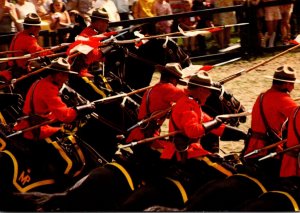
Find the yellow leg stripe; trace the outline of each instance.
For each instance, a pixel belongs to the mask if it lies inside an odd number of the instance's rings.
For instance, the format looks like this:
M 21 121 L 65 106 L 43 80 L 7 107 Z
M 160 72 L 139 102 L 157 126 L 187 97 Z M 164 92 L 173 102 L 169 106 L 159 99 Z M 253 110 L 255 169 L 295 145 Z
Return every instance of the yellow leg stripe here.
M 299 211 L 299 207 L 296 200 L 288 193 L 283 191 L 270 191 L 267 193 L 277 193 L 285 195 L 291 202 L 293 206 L 295 211 Z
M 232 176 L 233 174 L 232 172 L 226 169 L 222 166 L 218 164 L 211 161 L 208 157 L 204 156 L 205 157 L 199 157 L 198 159 L 202 160 L 203 161 L 208 165 L 215 168 L 216 169 L 227 176 Z
M 188 201 L 188 197 L 186 192 L 184 188 L 180 182 L 176 180 L 166 177 L 166 179 L 170 180 L 172 182 L 176 185 L 179 190 L 182 197 L 184 203 L 186 203 Z
M 0 122 L 6 125 L 7 124 L 6 121 L 1 112 L 0 113 Z
M 62 157 L 67 163 L 67 167 L 64 172 L 64 174 L 69 174 L 70 171 L 73 165 L 73 164 L 72 160 L 68 157 L 64 151 L 57 143 L 58 142 L 53 141 L 49 138 L 44 139 L 47 141 L 45 142 L 52 144 L 59 152 L 59 153 Z
M 132 179 L 130 175 L 123 166 L 115 162 L 110 162 L 112 163 L 108 163 L 108 164 L 116 167 L 123 173 L 126 178 L 126 180 L 127 180 L 130 187 L 133 192 L 134 190 L 134 185 Z
M 1 138 L 0 139 L 0 151 L 4 150 L 6 146 L 6 142 Z
M 263 193 L 267 192 L 266 188 L 265 188 L 261 182 L 255 178 L 249 176 L 245 174 L 233 174 L 236 176 L 241 176 L 251 180 L 257 184 L 261 189 Z
M 25 187 L 24 188 L 17 183 L 18 169 L 18 165 L 17 161 L 15 157 L 12 153 L 7 150 L 4 150 L 3 153 L 5 153 L 12 159 L 14 168 L 13 183 L 13 184 L 17 189 L 20 192 L 26 192 L 32 189 L 40 186 L 47 185 L 55 183 L 56 182 L 52 179 L 48 179 L 36 182 Z
M 99 94 L 104 98 L 106 97 L 106 94 L 102 91 L 90 80 L 86 77 L 82 77 L 83 80 L 92 87 L 95 92 Z
M 105 83 L 106 88 L 112 91 L 112 89 L 107 80 L 103 75 L 99 74 L 99 75 L 104 83 Z
M 74 176 L 75 177 L 81 173 L 83 169 L 86 164 L 86 161 L 83 153 L 82 152 L 81 148 L 78 145 L 76 141 L 76 140 L 73 135 L 69 135 L 71 136 L 68 136 L 68 138 L 72 143 L 73 145 L 74 143 L 74 146 L 78 154 L 80 159 L 83 164 L 82 168 L 75 173 Z

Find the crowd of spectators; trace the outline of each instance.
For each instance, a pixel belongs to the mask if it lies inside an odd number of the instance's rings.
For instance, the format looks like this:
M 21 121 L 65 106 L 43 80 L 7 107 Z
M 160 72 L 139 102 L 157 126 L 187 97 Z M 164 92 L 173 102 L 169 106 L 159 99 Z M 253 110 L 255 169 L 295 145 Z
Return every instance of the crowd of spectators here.
M 254 7 L 258 6 L 256 10 L 257 30 L 257 37 L 262 47 L 274 47 L 278 41 L 284 45 L 288 45 L 290 40 L 299 32 L 300 15 L 299 3 L 295 3 L 278 6 L 259 7 L 262 3 L 277 0 L 0 0 L 0 51 L 5 51 L 9 42 L 5 42 L 3 36 L 12 34 L 22 29 L 21 20 L 29 13 L 34 12 L 38 14 L 47 25 L 44 29 L 51 31 L 55 31 L 64 28 L 73 28 L 75 32 L 90 24 L 90 18 L 89 13 L 95 8 L 104 7 L 108 13 L 110 22 L 116 22 L 126 20 L 167 15 L 206 9 L 227 7 L 242 4 L 246 4 Z M 167 33 L 178 31 L 178 26 L 184 30 L 190 30 L 204 28 L 208 28 L 216 26 L 233 25 L 240 22 L 235 11 L 228 12 L 216 13 L 192 17 L 184 17 L 172 20 L 166 20 L 157 22 L 149 27 L 153 27 L 149 32 L 158 34 Z M 205 36 L 198 36 L 194 38 L 178 38 L 178 44 L 191 54 L 205 54 L 207 46 Z M 225 28 L 221 31 L 213 33 L 211 37 L 215 42 L 219 49 L 228 48 L 231 43 L 230 41 L 232 33 L 236 28 L 231 27 Z M 64 37 L 65 41 L 72 41 L 75 33 L 70 33 Z M 113 28 L 112 30 L 120 30 L 122 26 Z

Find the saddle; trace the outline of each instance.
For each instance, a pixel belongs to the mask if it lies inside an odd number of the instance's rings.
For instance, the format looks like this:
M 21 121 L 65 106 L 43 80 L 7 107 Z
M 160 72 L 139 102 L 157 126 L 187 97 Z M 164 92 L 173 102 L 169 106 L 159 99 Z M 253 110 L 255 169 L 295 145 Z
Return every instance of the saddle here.
M 25 139 L 18 135 L 14 141 L 7 141 L 7 146 L 1 153 L 2 159 L 6 159 L 2 166 L 0 166 L 1 173 L 4 174 L 7 183 L 12 183 L 9 190 L 23 192 L 34 190 L 42 191 L 45 190 L 49 191 L 49 189 L 54 190 L 53 184 L 57 186 L 63 184 L 68 180 L 79 175 L 83 170 L 86 163 L 81 149 L 76 142 L 75 138 L 73 136 L 69 136 L 54 140 L 54 139 L 48 138 L 43 141 L 33 141 Z

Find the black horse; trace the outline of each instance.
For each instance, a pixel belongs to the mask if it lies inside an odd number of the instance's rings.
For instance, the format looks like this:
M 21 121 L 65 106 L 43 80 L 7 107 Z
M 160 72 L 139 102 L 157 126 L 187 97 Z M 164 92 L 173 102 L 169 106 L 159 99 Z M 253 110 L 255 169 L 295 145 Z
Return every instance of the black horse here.
M 299 177 L 290 177 L 267 179 L 261 180 L 245 174 L 237 174 L 224 179 L 214 180 L 199 188 L 197 192 L 193 195 L 184 208 L 178 209 L 161 206 L 153 206 L 146 209 L 146 211 L 221 211 L 244 212 L 244 211 L 249 212 L 266 211 L 270 212 L 275 211 L 282 211 L 286 212 L 295 211 L 299 211 L 300 198 L 299 193 L 300 181 Z
M 120 87 L 124 90 L 130 88 L 139 89 L 148 86 L 151 81 L 154 71 L 158 71 L 160 66 L 164 65 L 168 62 L 180 62 L 183 69 L 193 65 L 189 57 L 177 44 L 174 40 L 163 38 L 154 38 L 156 39 L 151 39 L 137 49 L 134 44 L 127 44 L 113 48 L 111 52 L 106 55 L 107 60 L 105 69 L 107 73 L 107 78 L 110 79 L 109 77 L 118 78 L 124 87 Z M 222 114 L 232 114 L 245 112 L 244 106 L 234 97 L 232 93 L 228 92 L 225 87 L 220 85 L 220 92 L 214 91 L 208 98 L 203 108 L 206 113 L 213 117 Z M 209 134 L 202 138 L 201 142 L 204 148 L 214 153 L 219 151 L 219 137 Z M 240 122 L 245 123 L 246 121 L 246 116 L 241 117 L 236 117 L 227 120 L 227 123 L 235 127 L 239 126 Z
M 172 62 L 179 62 L 183 68 L 190 66 L 192 63 L 188 55 L 178 46 L 176 42 L 171 39 L 167 40 L 163 38 L 154 38 L 146 41 L 146 43 L 138 47 L 133 43 L 118 45 L 109 52 L 106 56 L 105 71 L 106 69 L 107 76 L 112 75 L 116 76 L 124 83 L 128 86 L 133 89 L 139 89 L 147 86 L 150 84 L 153 74 L 157 68 L 163 66 L 167 63 Z
M 114 82 L 119 82 L 120 79 L 114 75 L 110 75 L 110 82 L 108 82 L 113 84 L 113 90 L 106 82 L 105 77 L 96 72 L 94 81 L 92 83 L 90 80 L 82 78 L 70 78 L 68 85 L 65 85 L 61 90 L 61 98 L 70 106 L 74 106 L 84 104 L 93 101 L 97 101 L 95 112 L 83 118 L 81 122 L 75 122 L 75 127 L 79 127 L 75 135 L 78 144 L 82 145 L 88 152 L 88 156 L 92 155 L 93 160 L 100 161 L 99 166 L 111 161 L 116 150 L 117 144 L 116 135 L 122 134 L 125 135 L 127 134 L 126 130 L 137 122 L 137 108 L 140 106 L 135 101 L 128 97 L 112 99 L 109 101 L 101 101 L 97 102 L 100 99 L 117 94 L 122 93 L 122 88 L 117 88 L 118 83 L 114 84 Z M 6 151 L 11 149 L 16 149 L 18 153 L 22 156 L 28 148 L 22 147 L 20 141 L 15 143 L 5 140 L 11 146 L 6 146 L 6 148 L 1 154 L 3 161 L 11 161 L 10 156 Z M 18 106 L 16 115 L 12 116 L 10 112 L 5 114 L 5 119 L 14 122 L 22 115 L 22 102 Z M 46 190 L 41 190 L 37 187 L 32 190 L 14 190 L 14 185 L 5 191 L 17 191 L 21 192 L 36 191 L 48 191 Z M 10 163 L 4 163 L 1 165 L 8 165 L 3 170 L 12 168 Z M 57 190 L 52 186 L 52 192 Z M 8 176 L 4 176 L 4 178 L 11 179 Z M 162 50 L 162 45 L 158 47 Z M 172 55 L 172 51 L 167 52 Z M 30 154 L 32 150 L 28 150 Z M 42 158 L 42 154 L 38 156 Z M 122 86 L 125 84 L 122 81 Z M 4 183 L 8 181 L 3 180 Z M 77 129 L 73 127 L 72 129 Z
M 114 209 L 114 197 L 123 198 L 122 201 L 126 199 L 133 190 L 142 185 L 141 179 L 139 177 L 141 173 L 136 174 L 136 165 L 134 165 L 134 169 L 132 169 L 132 164 L 127 164 L 123 157 L 129 153 L 124 154 L 114 157 L 119 165 L 112 167 L 107 164 L 92 171 L 88 176 L 73 187 L 62 194 L 56 194 L 52 195 L 46 194 L 39 195 L 36 197 L 42 197 L 47 199 L 46 203 L 38 199 L 37 203 L 47 210 L 51 210 L 57 207 L 68 212 L 69 209 L 77 209 L 89 211 L 92 210 L 98 210 L 110 208 Z M 124 47 L 117 47 L 117 49 L 111 51 L 112 56 L 107 55 L 107 61 L 105 70 L 107 78 L 110 84 L 120 86 L 120 91 L 124 91 L 124 88 L 129 89 L 133 88 L 138 89 L 149 84 L 151 80 L 153 73 L 159 62 L 153 60 L 153 54 L 147 58 L 145 56 L 139 57 L 142 52 L 138 54 L 129 54 L 127 47 L 124 53 Z M 170 56 L 169 62 L 178 61 L 186 63 L 183 67 L 188 66 L 190 63 L 189 57 L 176 46 L 174 46 L 183 56 L 181 59 L 176 56 L 174 49 L 166 51 Z M 185 194 L 180 191 L 180 182 L 179 182 L 171 177 L 162 181 L 168 183 L 164 185 L 167 188 L 177 191 L 179 190 L 179 199 L 185 200 Z M 100 188 L 113 185 L 117 177 L 122 178 L 117 181 L 121 183 L 127 183 L 117 187 L 120 190 L 112 190 L 110 194 L 104 194 L 100 197 L 98 191 L 93 190 L 96 188 Z M 147 48 L 156 47 L 159 53 L 163 52 L 165 40 L 160 39 L 155 39 L 154 41 L 150 40 L 144 45 L 149 47 Z M 85 85 L 83 84 L 72 83 L 70 80 L 70 85 L 83 96 L 91 94 L 89 93 L 81 92 L 80 89 L 85 88 L 77 85 Z M 95 133 L 98 129 L 92 124 L 93 128 L 87 136 L 97 140 L 95 137 L 99 131 Z M 84 205 L 81 203 L 80 207 L 78 206 L 80 202 L 76 201 L 82 199 L 82 196 L 90 198 L 89 205 Z M 140 78 L 138 81 L 131 78 L 130 72 L 134 73 L 133 70 L 137 70 L 137 74 Z M 149 67 L 149 63 L 151 68 L 148 74 L 143 73 L 145 67 Z M 115 64 L 116 55 L 121 54 L 120 60 Z M 229 113 L 236 112 L 235 105 L 231 105 L 234 109 Z M 31 198 L 37 195 L 35 194 L 26 194 Z M 164 57 L 158 57 L 156 60 L 166 59 L 165 55 Z M 142 61 L 139 67 L 136 65 L 137 61 Z M 170 41 L 166 43 L 168 48 L 168 44 L 175 45 Z M 219 95 L 218 93 L 217 99 L 219 104 L 220 102 Z M 86 137 L 83 132 L 80 138 Z M 132 180 L 138 180 L 135 185 Z M 132 60 L 134 61 L 133 65 L 129 65 Z M 161 65 L 164 65 L 167 61 L 163 61 Z M 119 196 L 118 192 L 122 192 L 122 196 Z M 128 84 L 127 81 L 132 82 L 132 85 Z M 92 101 L 96 98 L 90 97 L 91 101 Z M 108 178 L 109 174 L 115 176 Z M 111 56 L 114 60 L 108 60 Z M 223 177 L 224 177 L 224 174 L 218 174 Z M 142 47 L 139 49 L 134 51 L 140 51 Z M 98 181 L 103 179 L 104 177 L 105 181 Z M 119 176 L 116 172 L 123 175 Z M 128 62 L 128 58 L 132 58 Z M 205 163 L 203 167 L 207 167 Z M 141 164 L 137 166 L 143 167 Z M 78 205 L 74 205 L 75 201 Z M 231 101 L 231 98 L 226 101 Z M 174 196 L 177 197 L 177 196 L 174 192 Z M 145 53 L 149 53 L 147 50 Z M 110 68 L 110 62 L 112 66 Z M 241 109 L 239 105 L 239 110 Z
M 116 150 L 117 143 L 112 144 L 112 141 L 116 141 L 116 135 L 124 133 L 126 129 L 136 122 L 138 104 L 134 102 L 130 102 L 130 97 L 113 99 L 109 102 L 101 104 L 97 104 L 97 108 L 95 112 L 81 117 L 71 124 L 65 125 L 65 131 L 60 135 L 55 135 L 55 138 L 48 138 L 42 143 L 37 143 L 25 139 L 18 135 L 7 138 L 12 133 L 12 124 L 22 116 L 22 111 L 23 99 L 17 95 L 9 95 L 14 97 L 11 104 L 2 104 L 1 125 L 1 146 L 0 159 L 1 163 L 0 170 L 2 171 L 0 177 L 1 189 L 1 193 L 38 191 L 45 192 L 57 192 L 62 191 L 69 187 L 81 177 L 86 174 L 92 169 L 96 167 L 101 166 L 112 160 L 109 157 L 113 155 Z M 74 90 L 69 85 L 64 85 L 60 91 L 60 95 L 66 104 L 70 106 L 77 106 L 90 102 Z M 123 125 L 128 121 L 130 125 Z

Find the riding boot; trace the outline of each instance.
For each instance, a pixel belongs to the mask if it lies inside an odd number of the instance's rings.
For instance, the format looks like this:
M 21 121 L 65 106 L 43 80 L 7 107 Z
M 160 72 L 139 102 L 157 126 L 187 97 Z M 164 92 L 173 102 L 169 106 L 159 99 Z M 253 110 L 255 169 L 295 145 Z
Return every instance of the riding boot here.
M 276 31 L 275 33 L 274 31 L 270 37 L 268 47 L 274 47 L 275 39 L 276 35 Z

